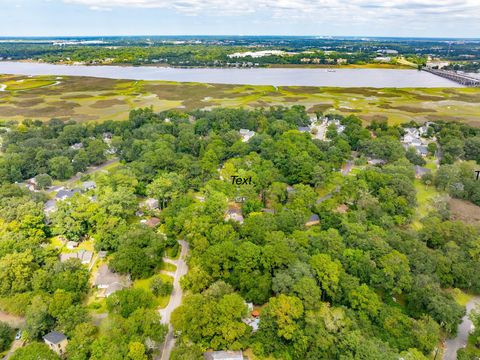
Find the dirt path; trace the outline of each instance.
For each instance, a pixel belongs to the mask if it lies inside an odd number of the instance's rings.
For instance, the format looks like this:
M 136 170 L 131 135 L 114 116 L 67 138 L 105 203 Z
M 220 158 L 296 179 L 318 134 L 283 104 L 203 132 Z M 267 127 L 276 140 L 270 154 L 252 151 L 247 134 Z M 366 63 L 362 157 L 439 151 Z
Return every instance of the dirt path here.
M 458 326 L 458 333 L 456 337 L 445 341 L 445 350 L 443 356 L 443 360 L 456 360 L 457 358 L 456 354 L 458 350 L 465 347 L 467 343 L 468 337 L 473 325 L 471 321 L 468 316 L 475 307 L 480 304 L 480 296 L 476 296 L 467 303 L 466 307 L 467 313 L 462 319 L 462 323 Z
M 188 271 L 188 267 L 185 261 L 188 254 L 189 248 L 188 243 L 183 240 L 180 240 L 181 250 L 180 256 L 178 260 L 170 260 L 166 261 L 173 264 L 177 267 L 174 275 L 173 288 L 168 305 L 164 309 L 160 309 L 159 311 L 162 323 L 168 325 L 168 332 L 162 349 L 161 356 L 156 359 L 169 360 L 171 352 L 175 344 L 175 339 L 173 335 L 173 328 L 170 322 L 171 314 L 177 307 L 181 305 L 183 295 L 183 291 L 180 285 L 180 280 Z
M 25 319 L 22 317 L 17 316 L 1 311 L 0 312 L 0 321 L 7 323 L 10 327 L 18 329 L 19 328 L 23 327 L 25 323 Z

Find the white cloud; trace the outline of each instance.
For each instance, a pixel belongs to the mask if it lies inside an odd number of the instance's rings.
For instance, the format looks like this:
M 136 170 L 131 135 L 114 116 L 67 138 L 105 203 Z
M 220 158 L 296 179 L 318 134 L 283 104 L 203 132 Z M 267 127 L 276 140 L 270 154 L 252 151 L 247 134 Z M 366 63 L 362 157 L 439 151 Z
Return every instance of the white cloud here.
M 344 18 L 341 20 L 348 21 L 349 16 L 357 21 L 377 19 L 400 18 L 420 20 L 425 17 L 466 18 L 480 18 L 480 0 L 474 0 L 62 0 L 67 3 L 86 5 L 93 10 L 103 10 L 117 8 L 135 8 L 172 9 L 178 12 L 190 15 L 216 15 L 221 16 L 242 15 L 263 12 L 269 13 L 275 18 L 316 18 L 320 21 L 331 18 Z

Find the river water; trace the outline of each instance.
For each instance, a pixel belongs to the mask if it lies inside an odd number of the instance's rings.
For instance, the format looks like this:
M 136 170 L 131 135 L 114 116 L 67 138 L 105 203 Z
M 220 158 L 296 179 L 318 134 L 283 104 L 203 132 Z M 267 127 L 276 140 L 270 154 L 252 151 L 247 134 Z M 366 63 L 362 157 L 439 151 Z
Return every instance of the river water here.
M 461 87 L 461 85 L 451 81 L 426 72 L 414 70 L 384 69 L 330 69 L 298 68 L 247 68 L 241 69 L 233 68 L 179 68 L 144 66 L 97 66 L 75 65 L 57 65 L 41 63 L 0 61 L 0 74 L 85 76 L 118 79 L 145 80 L 158 80 L 182 82 L 192 82 L 230 84 L 265 85 L 280 86 L 323 86 L 346 87 L 375 87 L 379 88 L 388 87 Z

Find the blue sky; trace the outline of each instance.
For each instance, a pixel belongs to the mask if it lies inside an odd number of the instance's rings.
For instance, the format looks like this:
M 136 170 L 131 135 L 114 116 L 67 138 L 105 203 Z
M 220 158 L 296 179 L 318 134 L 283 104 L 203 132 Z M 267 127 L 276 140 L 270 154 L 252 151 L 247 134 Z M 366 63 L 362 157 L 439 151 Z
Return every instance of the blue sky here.
M 311 35 L 453 37 L 480 37 L 480 0 L 1 0 L 0 36 L 74 36 L 125 35 L 187 35 L 191 34 L 218 35 Z

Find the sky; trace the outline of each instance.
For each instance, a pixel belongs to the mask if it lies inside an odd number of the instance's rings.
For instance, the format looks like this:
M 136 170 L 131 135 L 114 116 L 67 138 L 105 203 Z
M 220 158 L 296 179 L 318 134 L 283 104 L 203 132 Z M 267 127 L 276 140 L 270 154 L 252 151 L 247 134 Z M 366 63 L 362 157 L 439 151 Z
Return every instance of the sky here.
M 0 36 L 98 36 L 121 35 L 298 35 L 343 36 L 456 37 L 480 38 L 480 0 L 0 0 Z

